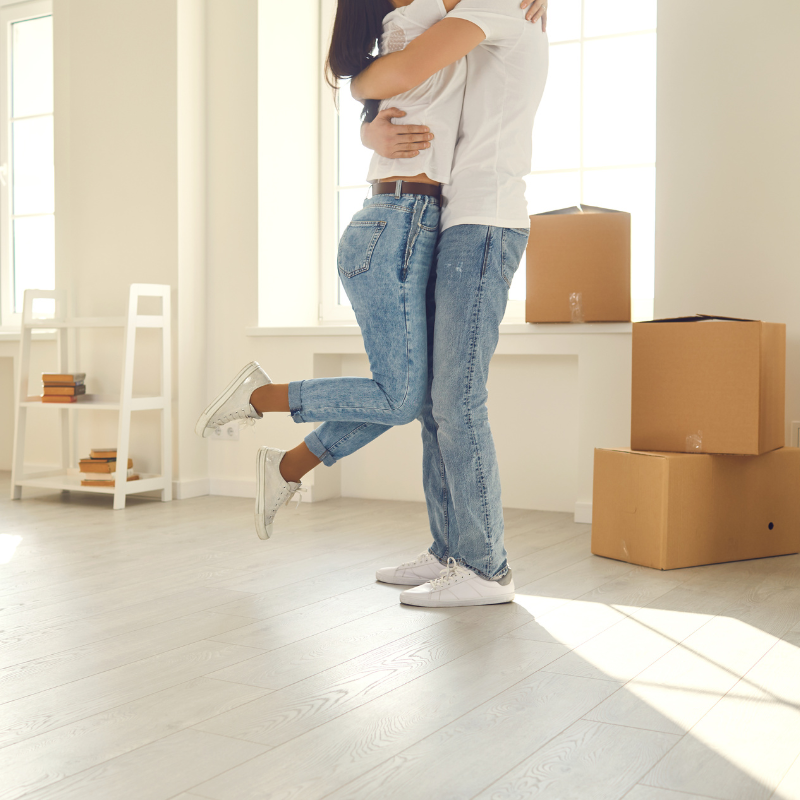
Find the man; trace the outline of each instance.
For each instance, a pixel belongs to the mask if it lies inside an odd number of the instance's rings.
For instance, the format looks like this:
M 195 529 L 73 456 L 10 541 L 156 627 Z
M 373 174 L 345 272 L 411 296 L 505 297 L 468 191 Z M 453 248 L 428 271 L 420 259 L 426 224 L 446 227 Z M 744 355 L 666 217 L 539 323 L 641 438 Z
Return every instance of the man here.
M 510 285 L 527 243 L 529 225 L 524 179 L 531 167 L 533 120 L 544 90 L 548 60 L 548 43 L 543 26 L 528 23 L 516 0 L 462 0 L 454 10 L 401 51 L 380 58 L 352 81 L 352 93 L 359 99 L 385 99 L 409 90 L 451 63 L 467 56 L 467 83 L 450 184 L 443 187 L 443 206 L 435 269 L 428 284 L 428 340 L 430 369 L 427 398 L 421 417 L 424 453 L 423 480 L 434 545 L 414 562 L 378 571 L 378 580 L 415 586 L 401 593 L 402 603 L 423 606 L 464 606 L 509 602 L 514 596 L 514 582 L 507 564 L 498 466 L 486 408 L 488 367 L 496 347 Z M 385 147 L 385 113 L 363 132 L 364 143 L 375 148 Z M 535 2 L 527 16 L 544 14 L 545 3 Z M 439 578 L 433 577 L 443 563 L 449 567 Z

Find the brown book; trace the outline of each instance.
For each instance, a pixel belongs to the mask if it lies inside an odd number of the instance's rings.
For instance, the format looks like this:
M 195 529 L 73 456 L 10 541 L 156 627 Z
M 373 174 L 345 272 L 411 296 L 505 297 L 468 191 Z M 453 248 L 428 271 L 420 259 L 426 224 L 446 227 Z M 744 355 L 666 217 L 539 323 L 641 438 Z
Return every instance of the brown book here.
M 117 468 L 116 461 L 104 461 L 89 459 L 81 459 L 79 463 L 80 471 L 86 473 L 110 473 L 115 472 Z M 128 469 L 132 469 L 132 459 L 128 459 Z
M 46 403 L 73 403 L 77 401 L 77 397 L 73 395 L 73 396 L 46 395 L 41 397 L 41 402 Z
M 115 481 L 91 480 L 81 480 L 81 485 L 86 486 L 115 487 Z M 134 475 L 129 476 L 127 480 L 130 481 L 139 480 L 139 475 L 134 474 Z
M 45 385 L 43 392 L 44 396 L 77 396 L 85 394 L 86 390 L 85 385 L 81 384 L 66 386 L 57 386 Z
M 106 448 L 104 449 L 90 449 L 90 455 L 91 459 L 105 459 L 116 460 L 117 451 L 116 448 Z
M 85 373 L 62 374 L 54 373 L 42 373 L 42 379 L 43 383 L 72 384 L 83 382 L 86 376 Z
M 58 382 L 47 381 L 42 383 L 46 387 L 76 387 L 85 385 L 83 381 L 69 382 L 60 383 Z

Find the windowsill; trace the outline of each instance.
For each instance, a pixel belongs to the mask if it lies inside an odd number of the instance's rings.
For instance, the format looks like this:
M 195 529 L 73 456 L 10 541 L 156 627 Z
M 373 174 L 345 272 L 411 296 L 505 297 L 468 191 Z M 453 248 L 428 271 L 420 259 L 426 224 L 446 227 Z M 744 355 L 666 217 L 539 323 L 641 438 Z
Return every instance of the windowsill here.
M 5 342 L 19 342 L 21 335 L 20 329 L 11 327 L 7 328 L 0 327 L 0 343 Z M 56 336 L 55 330 L 41 330 L 37 331 L 32 331 L 32 339 L 36 341 L 41 340 L 54 340 Z
M 511 322 L 500 324 L 500 335 L 528 335 L 625 334 L 630 335 L 632 331 L 632 322 L 603 323 L 584 323 L 580 324 L 560 323 L 535 324 L 520 322 L 516 323 Z M 252 327 L 246 329 L 246 335 L 254 337 L 300 336 L 355 336 L 361 336 L 361 331 L 358 325 L 320 324 L 311 326 L 271 327 Z

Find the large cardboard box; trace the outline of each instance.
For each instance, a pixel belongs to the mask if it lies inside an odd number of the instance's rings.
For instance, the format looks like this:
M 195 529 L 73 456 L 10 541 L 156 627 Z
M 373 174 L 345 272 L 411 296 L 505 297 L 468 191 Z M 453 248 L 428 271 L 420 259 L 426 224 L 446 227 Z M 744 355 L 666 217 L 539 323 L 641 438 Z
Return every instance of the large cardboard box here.
M 527 276 L 526 321 L 535 323 L 564 322 L 631 321 L 631 217 L 629 213 L 585 205 L 530 216 L 531 227 L 527 253 Z
M 592 550 L 594 554 L 654 568 L 668 569 L 794 553 L 800 552 L 800 448 L 782 448 L 760 456 L 730 456 L 595 449 L 592 521 Z
M 762 454 L 785 444 L 785 371 L 786 329 L 784 324 L 699 315 L 692 317 L 637 323 L 633 324 L 631 448 L 645 450 L 753 455 Z

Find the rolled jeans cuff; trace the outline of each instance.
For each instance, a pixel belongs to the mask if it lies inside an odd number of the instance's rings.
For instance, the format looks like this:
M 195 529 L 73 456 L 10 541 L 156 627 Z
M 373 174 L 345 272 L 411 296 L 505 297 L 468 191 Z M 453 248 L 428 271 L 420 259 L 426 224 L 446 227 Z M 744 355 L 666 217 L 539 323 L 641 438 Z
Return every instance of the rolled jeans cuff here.
M 334 465 L 337 460 L 327 449 L 314 430 L 305 437 L 304 441 L 308 448 L 324 465 L 329 467 Z
M 307 422 L 301 415 L 302 407 L 301 390 L 303 381 L 295 381 L 289 383 L 288 396 L 288 402 L 292 419 L 297 423 Z

